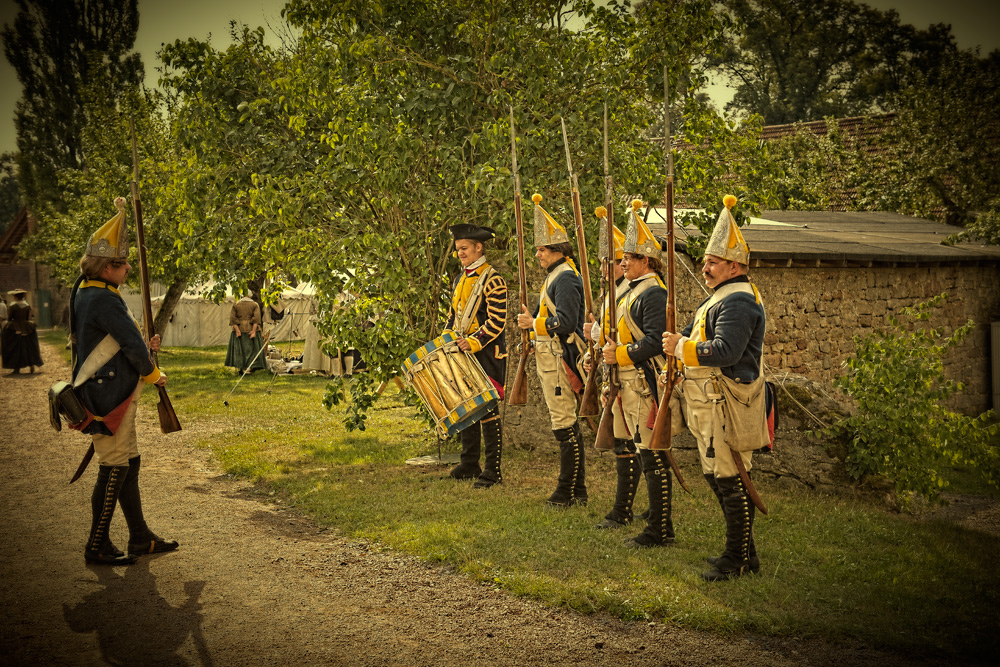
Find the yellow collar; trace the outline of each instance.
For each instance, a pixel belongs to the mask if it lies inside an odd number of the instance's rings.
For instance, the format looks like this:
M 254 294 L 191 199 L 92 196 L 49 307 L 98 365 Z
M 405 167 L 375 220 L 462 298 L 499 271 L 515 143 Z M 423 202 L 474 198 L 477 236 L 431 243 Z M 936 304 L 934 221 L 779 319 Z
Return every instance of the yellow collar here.
M 112 284 L 102 280 L 84 280 L 80 286 L 81 288 L 96 287 L 107 289 L 121 296 L 118 288 Z

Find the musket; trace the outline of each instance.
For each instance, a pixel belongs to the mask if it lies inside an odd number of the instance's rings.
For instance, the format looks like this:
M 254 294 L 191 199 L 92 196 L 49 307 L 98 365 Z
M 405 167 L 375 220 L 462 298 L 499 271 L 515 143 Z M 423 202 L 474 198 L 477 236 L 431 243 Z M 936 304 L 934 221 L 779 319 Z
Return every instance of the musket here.
M 593 305 L 588 261 L 577 176 L 573 170 L 571 155 L 565 123 L 561 117 L 561 123 L 568 170 L 572 191 L 572 201 L 576 230 L 577 245 L 580 256 L 580 272 L 583 282 L 585 305 L 585 312 L 593 313 Z M 586 341 L 589 355 L 592 362 L 592 370 L 586 381 L 586 385 L 581 400 L 579 411 L 581 417 L 597 416 L 600 412 L 598 397 L 599 390 L 597 380 L 594 345 L 592 338 L 588 337 Z
M 675 271 L 674 232 L 674 174 L 671 147 L 671 134 L 669 114 L 669 85 L 667 69 L 664 65 L 664 145 L 666 172 L 666 180 L 664 200 L 666 211 L 667 239 L 667 283 L 666 330 L 672 332 L 676 330 Z M 662 391 L 652 434 L 650 448 L 654 450 L 665 450 L 675 476 L 683 488 L 690 493 L 690 489 L 686 485 L 671 451 L 672 423 L 670 400 L 677 373 L 677 366 L 672 356 L 668 356 L 663 372 L 666 382 Z
M 522 310 L 527 308 L 527 284 L 524 245 L 524 228 L 522 216 L 520 184 L 517 163 L 515 131 L 513 110 L 510 106 L 510 129 L 512 160 L 512 170 L 514 189 L 514 205 L 517 239 L 519 283 L 519 297 Z M 521 329 L 520 357 L 511 387 L 506 396 L 507 405 L 526 405 L 527 393 L 527 380 L 526 376 L 527 364 L 531 349 L 530 334 L 528 330 Z
M 618 339 L 617 325 L 618 321 L 615 276 L 614 226 L 613 207 L 613 182 L 609 167 L 608 126 L 607 104 L 605 102 L 604 113 L 604 171 L 606 191 L 605 198 L 605 219 L 601 221 L 606 227 L 606 237 L 608 241 L 608 255 L 606 259 L 607 303 L 608 330 L 607 341 L 617 343 Z M 614 420 L 613 411 L 615 404 L 621 409 L 619 368 L 617 364 L 611 364 L 607 366 L 608 382 L 608 392 L 607 399 L 595 440 L 595 447 L 600 450 L 612 450 L 614 446 Z M 598 367 L 597 359 L 592 359 L 592 372 Z M 603 321 L 598 324 L 603 327 Z
M 257 352 L 247 365 L 246 368 L 229 393 L 223 401 L 224 406 L 228 407 L 228 399 L 239 385 L 242 380 L 248 373 L 255 362 L 260 355 L 268 346 L 272 331 L 269 331 L 263 338 L 260 349 Z M 273 374 L 276 376 L 277 373 Z
M 134 117 L 130 119 L 133 165 L 133 177 L 131 183 L 131 189 L 136 225 L 136 234 L 139 264 L 144 328 L 147 341 L 155 335 L 149 286 L 148 268 L 142 216 L 142 208 L 138 183 L 139 175 L 137 145 Z M 165 435 L 182 429 L 165 387 L 161 385 L 156 385 L 159 396 L 159 401 L 157 407 L 161 430 Z M 158 356 L 156 352 L 151 351 L 150 355 L 154 364 L 158 367 Z

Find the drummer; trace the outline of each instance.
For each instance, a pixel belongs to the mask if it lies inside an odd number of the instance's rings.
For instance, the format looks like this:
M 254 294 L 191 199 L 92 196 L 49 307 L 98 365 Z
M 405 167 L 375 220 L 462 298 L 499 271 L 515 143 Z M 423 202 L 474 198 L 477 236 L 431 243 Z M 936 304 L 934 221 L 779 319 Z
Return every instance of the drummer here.
M 583 329 L 585 309 L 582 279 L 573 260 L 573 250 L 564 227 L 554 220 L 540 205 L 543 196 L 534 193 L 532 199 L 535 205 L 534 215 L 535 255 L 546 274 L 537 310 L 533 316 L 523 307 L 516 320 L 520 329 L 531 330 L 535 343 L 536 368 L 550 416 L 550 422 L 560 450 L 560 470 L 555 491 L 546 502 L 553 507 L 568 507 L 572 505 L 587 505 L 584 447 L 577 419 L 577 395 L 583 392 Z
M 492 229 L 469 224 L 458 224 L 451 227 L 454 240 L 455 254 L 462 266 L 462 271 L 453 283 L 453 295 L 445 327 L 465 336 L 457 341 L 461 349 L 473 353 L 503 399 L 506 369 L 506 348 L 504 335 L 507 311 L 507 287 L 504 278 L 486 261 L 484 244 L 495 236 Z M 456 479 L 475 479 L 474 488 L 488 488 L 501 482 L 502 431 L 499 408 L 495 407 L 479 421 L 460 432 L 462 448 L 459 464 L 451 471 L 450 476 Z M 481 438 L 485 443 L 485 466 L 480 469 Z

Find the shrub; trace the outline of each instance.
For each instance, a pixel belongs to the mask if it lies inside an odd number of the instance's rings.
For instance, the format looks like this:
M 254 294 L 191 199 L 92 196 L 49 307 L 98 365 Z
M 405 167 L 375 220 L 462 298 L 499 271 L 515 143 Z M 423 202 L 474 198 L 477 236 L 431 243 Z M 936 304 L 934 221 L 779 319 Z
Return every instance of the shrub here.
M 837 385 L 856 401 L 857 413 L 840 421 L 830 429 L 832 435 L 843 438 L 847 446 L 845 467 L 854 480 L 873 475 L 885 476 L 893 482 L 901 506 L 905 507 L 914 493 L 935 501 L 947 483 L 937 471 L 941 465 L 970 465 L 993 486 L 1000 486 L 997 440 L 1000 429 L 991 411 L 974 418 L 949 411 L 942 404 L 964 386 L 944 377 L 942 358 L 946 352 L 957 345 L 973 330 L 972 319 L 947 336 L 944 327 L 930 328 L 925 324 L 933 310 L 943 303 L 947 294 L 941 294 L 927 302 L 901 310 L 901 318 L 889 315 L 887 329 L 856 337 L 856 355 L 844 362 L 846 373 L 837 379 Z

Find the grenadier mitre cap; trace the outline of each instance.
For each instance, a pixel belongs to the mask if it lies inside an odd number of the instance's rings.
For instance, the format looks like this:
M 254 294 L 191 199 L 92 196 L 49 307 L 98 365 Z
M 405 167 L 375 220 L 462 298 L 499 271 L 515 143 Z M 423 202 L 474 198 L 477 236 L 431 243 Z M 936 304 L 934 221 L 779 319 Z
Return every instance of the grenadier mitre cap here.
M 720 213 L 711 237 L 705 249 L 705 254 L 746 265 L 749 264 L 749 247 L 735 222 L 730 210 L 738 201 L 734 195 L 726 195 L 723 200 L 724 208 Z
M 462 223 L 451 226 L 450 228 L 454 241 L 466 239 L 478 242 L 484 242 L 494 238 L 495 234 L 491 228 L 466 223 Z
M 532 195 L 532 200 L 535 204 L 534 211 L 534 235 L 536 247 L 553 245 L 563 243 L 568 243 L 568 236 L 565 228 L 553 219 L 540 205 L 543 197 L 537 193 Z
M 633 200 L 623 243 L 623 251 L 630 253 L 658 259 L 661 259 L 661 244 L 652 233 L 646 224 L 638 215 L 638 210 L 643 205 L 640 199 Z
M 602 206 L 595 209 L 595 215 L 600 219 L 599 228 L 599 247 L 598 256 L 601 261 L 608 259 L 609 246 L 607 235 L 607 209 Z M 613 226 L 615 260 L 621 260 L 623 256 L 625 235 L 617 226 Z
M 114 202 L 119 212 L 101 227 L 90 237 L 85 252 L 85 256 L 96 257 L 101 257 L 113 259 L 127 259 L 129 252 L 127 240 L 127 227 L 125 219 L 124 200 L 118 197 Z

